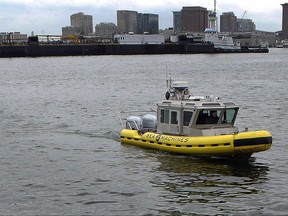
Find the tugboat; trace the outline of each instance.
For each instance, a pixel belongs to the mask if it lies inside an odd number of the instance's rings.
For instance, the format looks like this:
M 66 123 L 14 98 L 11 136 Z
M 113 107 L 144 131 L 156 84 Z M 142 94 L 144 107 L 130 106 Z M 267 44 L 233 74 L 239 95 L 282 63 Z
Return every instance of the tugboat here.
M 238 113 L 239 107 L 236 103 L 230 101 L 222 102 L 219 97 L 205 96 L 192 96 L 188 88 L 188 83 L 184 81 L 178 81 L 172 82 L 167 80 L 169 88 L 165 95 L 166 99 L 157 104 L 157 110 L 145 113 L 144 115 L 131 115 L 124 119 L 121 116 L 132 112 L 123 110 L 118 114 L 124 129 L 120 132 L 120 139 L 122 144 L 128 144 L 145 148 L 154 149 L 180 154 L 205 157 L 219 157 L 249 159 L 253 153 L 265 151 L 269 149 L 272 145 L 272 135 L 266 130 L 249 131 L 247 127 L 244 131 L 239 131 L 234 124 Z

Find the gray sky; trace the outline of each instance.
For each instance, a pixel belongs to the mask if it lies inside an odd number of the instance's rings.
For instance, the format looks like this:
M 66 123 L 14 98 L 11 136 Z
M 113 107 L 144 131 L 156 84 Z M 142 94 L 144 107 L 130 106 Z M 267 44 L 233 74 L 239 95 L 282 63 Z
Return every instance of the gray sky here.
M 214 6 L 214 0 L 137 0 L 139 1 L 117 0 L 52 0 L 0 0 L 0 32 L 20 32 L 30 35 L 33 30 L 35 34 L 50 34 L 60 35 L 62 32 L 62 27 L 70 25 L 70 15 L 80 12 L 93 16 L 93 29 L 99 22 L 113 22 L 117 25 L 116 10 L 132 10 L 144 13 L 154 13 L 159 14 L 159 18 L 160 28 L 164 29 L 173 25 L 172 20 L 172 11 L 180 11 L 183 6 L 200 6 L 205 7 L 209 10 L 213 10 Z M 232 11 L 240 19 L 246 10 L 247 12 L 244 18 L 252 19 L 256 25 L 256 30 L 273 31 L 281 30 L 282 26 L 282 4 L 286 2 L 282 0 L 217 0 L 217 7 L 218 21 L 221 13 Z

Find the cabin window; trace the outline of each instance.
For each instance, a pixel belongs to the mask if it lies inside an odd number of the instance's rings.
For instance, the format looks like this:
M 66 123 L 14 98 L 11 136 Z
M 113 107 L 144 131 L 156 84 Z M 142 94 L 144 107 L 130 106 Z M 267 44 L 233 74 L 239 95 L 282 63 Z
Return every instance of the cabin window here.
M 198 118 L 196 122 L 196 124 L 217 124 L 218 121 L 221 113 L 221 110 L 201 110 L 199 113 Z
M 183 114 L 183 126 L 189 126 L 189 124 L 191 120 L 193 113 L 194 112 L 188 111 L 184 111 Z
M 171 124 L 178 124 L 178 112 L 176 111 L 171 111 Z
M 221 123 L 232 123 L 234 121 L 237 111 L 237 109 L 226 109 L 224 112 L 224 113 L 222 117 Z
M 169 110 L 167 109 L 161 109 L 160 114 L 160 121 L 161 123 L 165 123 L 169 124 Z

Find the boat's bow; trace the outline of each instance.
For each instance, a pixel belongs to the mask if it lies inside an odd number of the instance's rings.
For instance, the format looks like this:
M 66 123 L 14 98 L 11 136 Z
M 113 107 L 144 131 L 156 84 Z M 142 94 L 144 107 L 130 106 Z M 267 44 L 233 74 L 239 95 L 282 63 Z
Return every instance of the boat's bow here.
M 235 153 L 238 154 L 245 153 L 254 153 L 268 150 L 272 145 L 272 136 L 270 132 L 265 130 L 260 130 L 256 131 L 253 131 L 241 132 L 235 135 L 234 142 Z

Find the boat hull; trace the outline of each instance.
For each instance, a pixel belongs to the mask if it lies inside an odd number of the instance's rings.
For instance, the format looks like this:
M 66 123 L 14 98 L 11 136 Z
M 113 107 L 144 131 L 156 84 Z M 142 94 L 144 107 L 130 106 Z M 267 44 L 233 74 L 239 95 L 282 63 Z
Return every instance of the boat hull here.
M 167 135 L 165 134 L 159 134 L 151 132 L 147 132 L 142 134 L 135 130 L 123 129 L 120 133 L 121 144 L 128 144 L 151 149 L 156 149 L 169 152 L 197 156 L 250 156 L 254 153 L 268 150 L 272 145 L 272 137 L 269 132 L 264 130 L 258 131 L 241 132 L 236 134 L 227 135 L 207 136 L 199 136 L 195 137 Z

